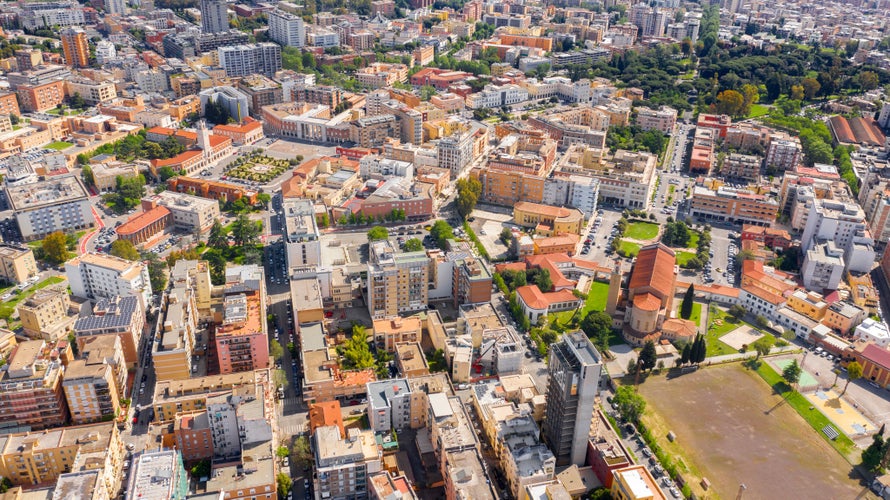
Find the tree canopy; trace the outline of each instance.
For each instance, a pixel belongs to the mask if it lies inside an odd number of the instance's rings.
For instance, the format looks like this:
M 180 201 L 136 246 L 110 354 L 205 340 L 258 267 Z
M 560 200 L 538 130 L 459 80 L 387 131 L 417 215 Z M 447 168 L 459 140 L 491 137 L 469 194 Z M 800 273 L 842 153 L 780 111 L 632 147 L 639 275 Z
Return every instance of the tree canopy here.
M 456 184 L 457 192 L 457 196 L 455 202 L 456 208 L 458 213 L 462 219 L 466 219 L 472 212 L 475 207 L 482 192 L 482 184 L 476 179 L 471 177 L 469 178 L 459 179 Z
M 386 228 L 382 226 L 376 226 L 368 231 L 367 236 L 369 241 L 384 240 L 388 238 L 388 232 Z
M 131 261 L 136 261 L 140 259 L 140 255 L 134 244 L 130 240 L 118 239 L 112 243 L 111 247 L 110 254 Z
M 41 247 L 44 258 L 51 263 L 55 264 L 59 264 L 68 260 L 67 237 L 63 232 L 57 231 L 48 235 L 42 240 Z

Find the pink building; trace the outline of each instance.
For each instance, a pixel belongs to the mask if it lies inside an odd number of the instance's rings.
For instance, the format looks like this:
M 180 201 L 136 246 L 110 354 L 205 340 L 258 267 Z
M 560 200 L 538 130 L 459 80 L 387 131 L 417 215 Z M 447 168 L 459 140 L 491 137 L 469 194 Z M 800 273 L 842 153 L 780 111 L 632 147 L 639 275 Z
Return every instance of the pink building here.
M 262 271 L 256 266 L 242 266 L 227 269 L 227 281 L 224 296 L 223 321 L 217 326 L 215 338 L 216 353 L 221 374 L 250 371 L 269 367 L 269 352 L 265 318 L 266 310 Z

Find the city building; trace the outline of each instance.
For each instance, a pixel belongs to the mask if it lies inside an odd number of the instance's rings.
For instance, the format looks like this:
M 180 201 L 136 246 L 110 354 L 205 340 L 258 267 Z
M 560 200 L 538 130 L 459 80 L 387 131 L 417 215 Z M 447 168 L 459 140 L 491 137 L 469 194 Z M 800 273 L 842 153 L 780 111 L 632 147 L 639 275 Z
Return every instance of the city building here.
M 2 244 L 0 247 L 0 279 L 17 284 L 22 283 L 39 273 L 34 256 L 33 251 L 30 247 L 7 244 Z
M 90 66 L 89 55 L 89 44 L 87 36 L 84 30 L 78 27 L 72 27 L 62 30 L 61 35 L 62 46 L 65 59 L 67 65 L 77 68 L 86 68 Z
M 777 201 L 768 195 L 758 193 L 745 189 L 739 189 L 715 184 L 715 188 L 702 185 L 693 186 L 691 206 L 691 215 L 699 218 L 706 222 L 713 221 L 768 226 L 772 224 L 778 213 L 779 205 Z
M 367 294 L 368 308 L 372 318 L 382 318 L 427 309 L 429 284 L 429 258 L 424 251 L 396 253 L 389 241 L 375 241 L 370 243 L 370 260 L 368 266 L 368 290 Z
M 215 135 L 226 137 L 230 138 L 235 146 L 250 145 L 264 138 L 263 127 L 263 123 L 250 117 L 245 117 L 241 123 L 235 124 L 223 124 L 214 126 L 212 130 Z
M 155 451 L 145 451 L 137 454 L 133 459 L 126 488 L 126 498 L 130 499 L 141 498 L 151 498 L 167 500 L 184 500 L 188 493 L 188 486 L 189 480 L 183 464 L 181 452 L 174 450 L 161 448 Z M 225 3 L 221 2 L 223 11 L 225 13 Z M 205 0 L 202 4 L 211 3 Z
M 43 340 L 32 340 L 19 343 L 8 358 L 6 369 L 0 373 L 0 426 L 7 427 L 26 426 L 32 429 L 41 429 L 62 427 L 67 424 L 69 413 L 62 386 L 64 364 L 70 361 L 72 355 L 71 348 L 65 340 L 50 344 Z
M 346 434 L 343 421 L 340 403 L 337 401 L 325 401 L 309 405 L 308 413 L 309 429 L 310 436 L 320 427 L 331 426 L 335 426 L 339 429 L 341 438 L 345 438 Z
M 674 251 L 659 242 L 641 248 L 633 264 L 627 287 L 627 295 L 625 321 L 623 332 L 625 339 L 634 345 L 641 345 L 648 340 L 655 340 L 653 336 L 657 337 L 665 320 L 670 319 L 676 286 L 677 270 Z
M 243 372 L 192 378 L 188 379 L 159 381 L 155 386 L 155 392 L 151 399 L 154 412 L 154 422 L 161 423 L 172 423 L 177 415 L 203 411 L 207 408 L 208 401 L 212 401 L 221 396 L 231 395 L 234 391 L 256 386 L 263 372 L 255 372 Z
M 546 316 L 552 313 L 577 309 L 582 303 L 581 299 L 577 297 L 569 290 L 563 289 L 551 292 L 542 292 L 537 285 L 533 284 L 519 287 L 515 290 L 518 301 L 524 316 L 526 316 L 531 324 L 536 324 L 540 317 Z
M 241 186 L 229 183 L 188 177 L 177 176 L 168 180 L 168 186 L 169 190 L 180 193 L 186 193 L 204 198 L 223 201 L 224 202 L 232 202 L 243 198 L 250 204 L 256 203 L 257 192 L 248 190 Z
M 201 104 L 201 115 L 205 114 L 207 103 L 211 103 L 221 104 L 227 111 L 229 116 L 239 123 L 247 119 L 250 111 L 250 98 L 243 92 L 231 86 L 217 86 L 202 90 L 198 93 Z
M 196 288 L 189 287 L 190 283 L 176 282 L 167 296 L 166 307 L 164 314 L 162 327 L 158 334 L 161 338 L 154 346 L 152 350 L 152 361 L 157 381 L 187 379 L 194 374 L 195 369 L 196 333 L 198 323 L 197 300 L 197 281 L 201 280 L 201 272 L 196 269 Z
M 228 12 L 228 8 L 225 0 L 201 0 L 200 5 L 202 33 L 211 34 L 225 32 L 229 31 Z
M 96 336 L 86 340 L 81 348 L 80 354 L 80 359 L 85 360 L 87 366 L 102 365 L 107 365 L 111 367 L 112 371 L 112 377 L 117 393 L 117 397 L 122 398 L 126 398 L 128 369 L 123 354 L 122 344 L 119 337 L 115 336 L 108 335 L 104 336 Z
M 826 290 L 836 290 L 842 279 L 845 266 L 843 251 L 831 241 L 827 241 L 811 248 L 805 252 L 801 270 L 806 289 L 819 291 Z
M 117 97 L 117 91 L 114 82 L 108 81 L 94 81 L 87 78 L 77 77 L 73 76 L 65 81 L 66 91 L 66 95 L 72 96 L 76 94 L 83 98 L 85 104 L 92 106 L 106 103 L 113 100 Z
M 420 342 L 414 342 L 412 343 L 404 343 L 396 345 L 395 354 L 395 361 L 398 372 L 402 377 L 411 378 L 429 375 L 429 366 L 425 355 L 421 346 Z
M 408 342 L 419 342 L 421 339 L 422 323 L 419 316 L 397 317 L 399 316 L 373 320 L 373 335 L 378 347 L 384 349 L 388 352 L 394 352 L 398 344 Z
M 637 126 L 644 130 L 657 130 L 665 134 L 671 134 L 676 123 L 677 114 L 677 110 L 663 105 L 659 110 L 647 108 L 638 108 L 636 120 Z
M 369 430 L 363 431 L 353 428 L 348 430 L 346 438 L 341 438 L 340 429 L 336 426 L 326 426 L 317 428 L 312 438 L 315 457 L 314 491 L 321 497 L 333 500 L 344 500 L 350 498 L 367 498 L 369 489 L 368 483 L 369 476 L 382 470 L 381 454 L 376 443 L 374 433 Z
M 667 500 L 668 498 L 659 487 L 655 479 L 645 465 L 632 465 L 621 469 L 613 471 L 613 482 L 610 490 L 613 498 L 624 500 Z
M 367 384 L 368 414 L 371 430 L 378 433 L 386 433 L 393 429 L 397 431 L 410 427 L 415 428 L 411 421 L 411 408 L 414 397 L 408 384 L 405 379 L 389 379 L 380 381 L 371 382 Z
M 871 318 L 866 318 L 862 323 L 855 328 L 854 339 L 861 340 L 878 346 L 884 349 L 890 348 L 890 333 L 886 324 L 882 321 L 878 321 Z
M 306 29 L 302 18 L 289 12 L 279 9 L 274 9 L 269 15 L 268 27 L 269 25 L 268 34 L 270 39 L 284 46 L 303 47 L 306 43 Z
M 271 77 L 282 68 L 281 46 L 274 43 L 258 43 L 221 47 L 218 50 L 220 65 L 230 77 L 246 76 L 257 73 Z
M 16 93 L 21 109 L 26 112 L 43 112 L 56 107 L 64 102 L 65 96 L 65 82 L 58 79 L 44 83 L 36 84 L 22 84 L 17 86 Z
M 73 296 L 96 300 L 103 298 L 109 299 L 118 296 L 134 296 L 138 298 L 143 309 L 149 304 L 152 291 L 147 267 L 144 263 L 129 261 L 116 256 L 88 253 L 75 258 L 65 263 L 65 270 Z
M 396 83 L 406 83 L 408 79 L 408 66 L 398 63 L 382 63 L 376 62 L 369 65 L 356 71 L 355 76 L 359 84 L 371 88 L 378 88 L 391 86 Z
M 549 364 L 549 381 L 547 391 L 547 404 L 543 429 L 543 436 L 556 457 L 556 465 L 584 465 L 594 408 L 594 401 L 599 391 L 600 377 L 603 364 L 599 353 L 583 332 L 566 333 L 559 342 L 551 345 Z
M 139 175 L 139 168 L 137 164 L 112 161 L 108 162 L 102 161 L 95 161 L 100 154 L 93 158 L 92 157 L 90 166 L 93 174 L 94 187 L 101 193 L 108 193 L 116 190 L 118 176 L 122 179 L 132 179 Z
M 10 206 L 14 212 L 18 228 L 25 242 L 40 239 L 56 231 L 73 232 L 93 227 L 95 223 L 87 192 L 78 176 L 72 175 L 52 177 L 42 182 L 6 188 L 6 196 Z
M 80 359 L 70 362 L 65 368 L 62 385 L 71 417 L 71 422 L 76 425 L 111 420 L 117 416 L 120 410 L 119 397 L 119 392 L 112 367 L 107 364 L 88 364 L 86 360 Z
M 165 190 L 157 194 L 152 195 L 142 200 L 142 209 L 147 212 L 158 207 L 163 207 L 170 212 L 172 225 L 176 229 L 191 234 L 203 233 L 209 231 L 213 224 L 220 216 L 219 204 L 214 200 L 188 194 Z
M 521 201 L 514 205 L 513 214 L 513 219 L 515 223 L 522 227 L 533 229 L 535 233 L 544 236 L 548 236 L 568 234 L 580 234 L 584 226 L 584 215 L 580 210 L 539 204 Z
M 560 163 L 553 178 L 557 178 L 562 174 L 575 174 L 596 179 L 598 183 L 594 186 L 602 203 L 620 207 L 643 208 L 649 205 L 656 178 L 655 172 L 657 157 L 651 154 L 618 150 L 613 154 L 609 154 L 607 148 L 596 148 L 583 144 L 578 144 L 569 148 Z M 588 192 L 586 196 L 588 207 L 593 203 Z M 559 189 L 556 184 L 552 189 Z M 582 184 L 590 182 L 581 180 Z
M 322 263 L 321 254 L 320 234 L 317 223 L 315 205 L 312 200 L 290 198 L 283 200 L 281 214 L 284 218 L 285 240 L 285 248 L 288 268 L 312 266 L 318 266 Z
M 29 338 L 36 339 L 41 338 L 48 341 L 53 341 L 65 338 L 75 319 L 75 315 L 69 315 L 69 296 L 64 287 L 49 287 L 37 291 L 19 304 L 16 309 L 19 314 L 19 318 L 25 333 Z
M 761 158 L 757 156 L 732 153 L 725 157 L 719 172 L 725 177 L 736 179 L 741 179 L 753 181 L 759 181 L 761 165 Z
M 155 206 L 146 209 L 131 217 L 122 225 L 114 229 L 118 239 L 128 241 L 138 247 L 148 247 L 154 245 L 167 228 L 172 227 L 172 214 L 166 207 L 160 206 Z
M 226 267 L 226 281 L 223 292 L 223 308 L 222 323 L 217 325 L 215 335 L 217 361 L 221 374 L 262 369 L 269 367 L 269 346 L 267 334 L 265 281 L 262 268 L 255 265 L 244 265 Z
M 766 158 L 764 163 L 767 169 L 772 168 L 781 171 L 789 171 L 799 166 L 802 147 L 799 141 L 793 138 L 788 138 L 772 137 L 767 148 Z
M 99 299 L 95 304 L 91 315 L 84 315 L 78 318 L 73 329 L 79 350 L 92 338 L 98 336 L 116 336 L 120 339 L 125 361 L 129 367 L 136 367 L 140 354 L 139 350 L 145 324 L 145 310 L 139 298 L 132 295 L 120 296 L 115 295 L 108 298 Z

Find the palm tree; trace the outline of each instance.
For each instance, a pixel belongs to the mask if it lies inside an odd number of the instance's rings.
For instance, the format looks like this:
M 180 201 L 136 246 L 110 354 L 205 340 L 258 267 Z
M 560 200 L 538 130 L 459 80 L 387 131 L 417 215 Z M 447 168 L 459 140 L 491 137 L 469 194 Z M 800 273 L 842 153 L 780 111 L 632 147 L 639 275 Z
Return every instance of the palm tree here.
M 848 377 L 844 388 L 840 396 L 843 396 L 846 392 L 849 385 L 851 381 L 862 377 L 863 373 L 863 368 L 857 361 L 853 361 L 847 365 L 847 373 Z

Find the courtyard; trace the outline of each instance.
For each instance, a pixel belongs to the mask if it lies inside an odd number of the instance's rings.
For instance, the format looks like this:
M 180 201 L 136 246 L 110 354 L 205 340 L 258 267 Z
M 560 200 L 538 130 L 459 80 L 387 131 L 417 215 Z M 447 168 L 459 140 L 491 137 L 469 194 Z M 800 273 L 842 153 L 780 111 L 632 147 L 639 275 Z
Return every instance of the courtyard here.
M 868 490 L 854 476 L 850 464 L 779 395 L 755 373 L 737 364 L 730 364 L 676 377 L 651 377 L 638 388 L 649 404 L 643 420 L 666 452 L 680 462 L 678 469 L 699 498 L 710 497 L 699 484 L 704 476 L 708 479 L 714 492 L 721 497 L 734 497 L 743 483 L 746 487 L 745 498 L 854 498 Z M 672 430 L 678 438 L 672 444 L 664 437 Z
M 261 154 L 254 154 L 247 158 L 240 158 L 235 161 L 227 172 L 228 176 L 257 182 L 266 183 L 282 174 L 293 166 L 290 160 L 277 159 Z M 296 160 L 302 160 L 301 157 Z

